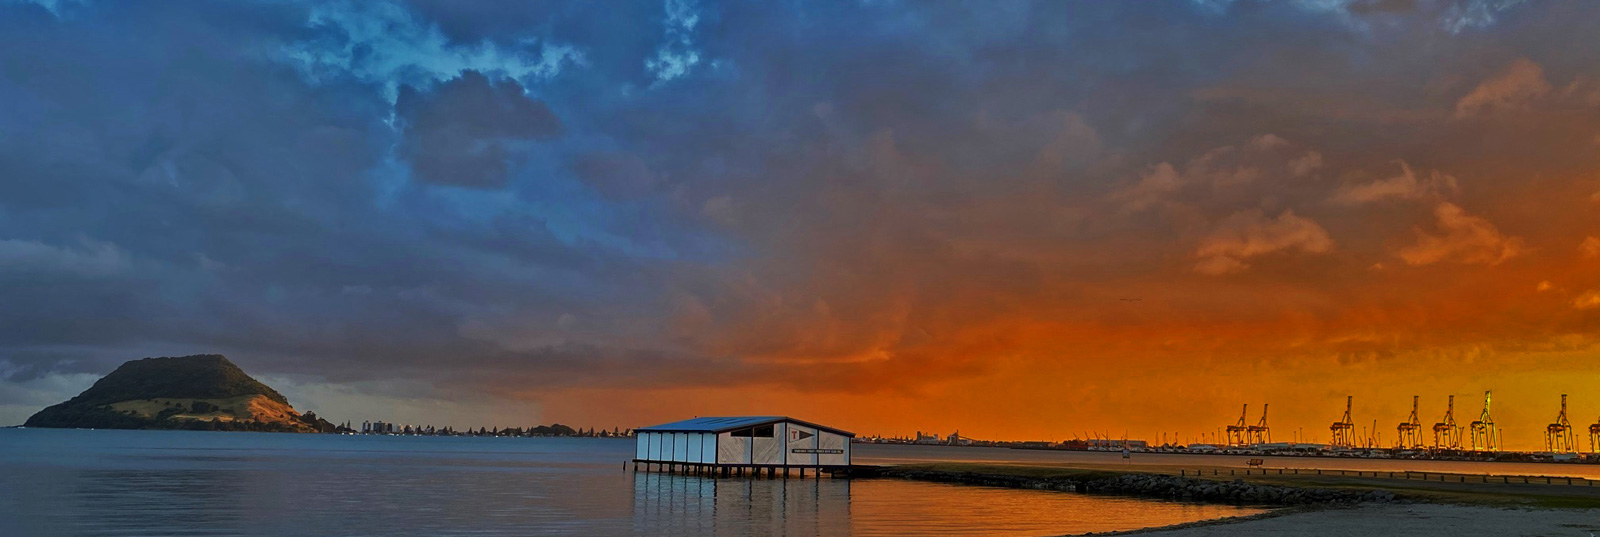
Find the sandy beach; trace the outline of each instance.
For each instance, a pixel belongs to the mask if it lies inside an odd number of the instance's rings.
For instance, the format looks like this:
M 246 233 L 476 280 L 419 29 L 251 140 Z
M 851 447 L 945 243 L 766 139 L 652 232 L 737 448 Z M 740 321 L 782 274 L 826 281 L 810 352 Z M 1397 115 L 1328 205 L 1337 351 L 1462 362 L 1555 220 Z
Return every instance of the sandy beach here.
M 1217 521 L 1184 527 L 1136 531 L 1124 534 L 1170 537 L 1232 536 L 1307 536 L 1326 537 L 1403 535 L 1417 537 L 1495 536 L 1588 536 L 1600 532 L 1600 509 L 1546 509 L 1424 504 L 1366 504 L 1354 507 L 1317 510 L 1258 518 L 1239 522 Z

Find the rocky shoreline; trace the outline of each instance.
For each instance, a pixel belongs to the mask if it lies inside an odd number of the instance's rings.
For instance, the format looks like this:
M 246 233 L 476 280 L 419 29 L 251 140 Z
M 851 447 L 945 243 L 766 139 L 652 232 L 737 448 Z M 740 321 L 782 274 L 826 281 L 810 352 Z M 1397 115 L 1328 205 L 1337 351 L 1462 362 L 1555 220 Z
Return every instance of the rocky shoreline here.
M 1155 474 L 1125 473 L 1039 477 L 980 472 L 933 470 L 911 467 L 860 467 L 852 469 L 852 477 L 879 477 L 974 485 L 1144 497 L 1188 501 L 1273 506 L 1351 505 L 1361 503 L 1383 503 L 1396 501 L 1396 496 L 1390 491 L 1291 487 L 1287 486 L 1252 484 L 1239 479 L 1223 481 Z

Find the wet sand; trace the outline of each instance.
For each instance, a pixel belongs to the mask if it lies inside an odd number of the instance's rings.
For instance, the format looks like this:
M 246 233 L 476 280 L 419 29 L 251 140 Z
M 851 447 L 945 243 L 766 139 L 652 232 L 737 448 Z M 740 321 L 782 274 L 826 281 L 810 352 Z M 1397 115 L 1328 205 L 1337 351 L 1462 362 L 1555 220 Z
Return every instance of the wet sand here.
M 1500 536 L 1587 536 L 1600 533 L 1600 509 L 1548 509 L 1426 504 L 1364 504 L 1356 507 L 1289 512 L 1280 516 L 1258 517 L 1243 521 L 1220 520 L 1172 528 L 1143 530 L 1117 534 L 1165 537 L 1255 536 L 1366 537 L 1401 535 L 1417 537 Z

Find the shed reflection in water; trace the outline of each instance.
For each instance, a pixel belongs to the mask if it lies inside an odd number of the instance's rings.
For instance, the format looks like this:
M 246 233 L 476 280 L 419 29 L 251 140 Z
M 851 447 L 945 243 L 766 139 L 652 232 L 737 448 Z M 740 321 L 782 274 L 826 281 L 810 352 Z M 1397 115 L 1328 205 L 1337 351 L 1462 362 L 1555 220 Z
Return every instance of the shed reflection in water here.
M 720 535 L 781 534 L 848 534 L 850 529 L 852 481 L 844 479 L 806 479 L 730 478 L 720 479 L 639 471 L 634 476 L 634 529 L 642 533 L 653 530 L 671 534 Z
M 1054 492 L 933 483 L 891 479 L 710 478 L 638 471 L 633 477 L 633 530 L 639 534 L 688 535 L 965 535 L 1046 535 L 1124 530 L 1259 513 L 1261 509 L 1222 505 L 1206 505 Z

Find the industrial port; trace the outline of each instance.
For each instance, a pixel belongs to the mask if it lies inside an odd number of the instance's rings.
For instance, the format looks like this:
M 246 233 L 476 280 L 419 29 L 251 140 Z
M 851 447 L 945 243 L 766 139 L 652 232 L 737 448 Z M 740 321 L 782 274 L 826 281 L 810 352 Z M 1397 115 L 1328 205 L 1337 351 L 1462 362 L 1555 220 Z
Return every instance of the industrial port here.
M 1431 438 L 1425 435 L 1421 414 L 1422 396 L 1413 394 L 1410 413 L 1394 426 L 1395 436 L 1387 442 L 1378 419 L 1359 423 L 1355 420 L 1355 396 L 1348 395 L 1341 414 L 1328 425 L 1328 442 L 1307 441 L 1302 431 L 1294 431 L 1292 441 L 1275 440 L 1268 419 L 1269 404 L 1261 404 L 1259 414 L 1252 420 L 1250 403 L 1241 404 L 1238 418 L 1225 426 L 1187 436 L 1177 433 L 1163 433 L 1157 441 L 1093 432 L 1075 433 L 1070 441 L 986 441 L 953 434 L 946 437 L 920 432 L 913 438 L 863 436 L 854 441 L 864 443 L 1004 447 L 1047 450 L 1118 451 L 1129 453 L 1215 454 L 1484 461 L 1600 463 L 1600 420 L 1588 426 L 1588 442 L 1582 443 L 1568 415 L 1568 394 L 1561 394 L 1554 419 L 1544 427 L 1544 449 L 1539 451 L 1506 450 L 1501 442 L 1501 429 L 1493 415 L 1493 391 L 1484 391 L 1478 417 L 1463 425 L 1456 420 L 1455 395 L 1445 396 L 1443 416 L 1431 426 Z

